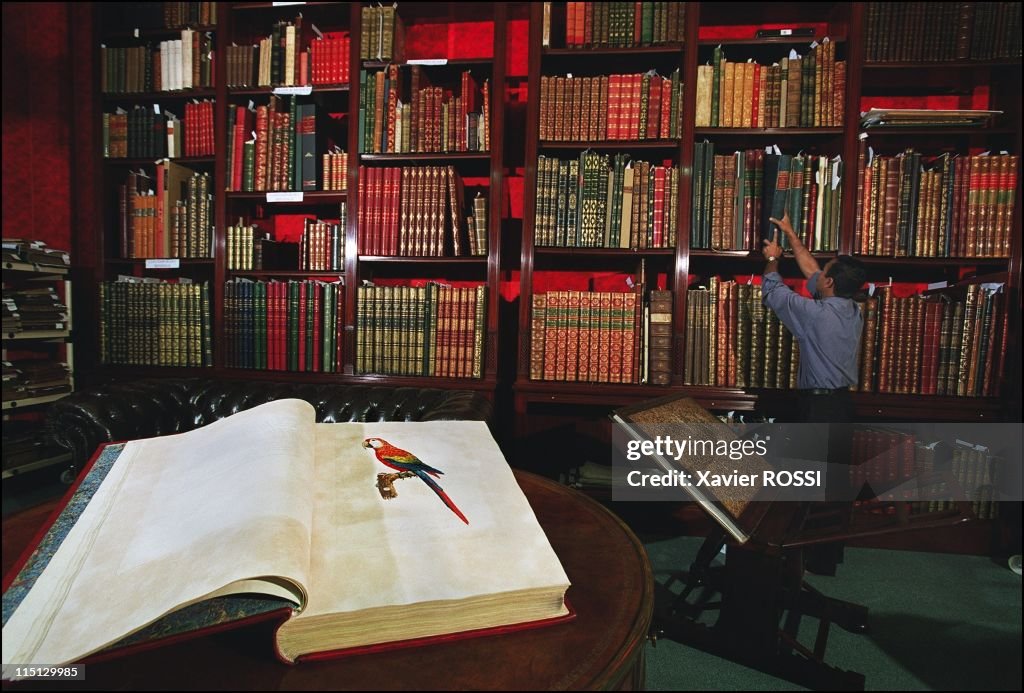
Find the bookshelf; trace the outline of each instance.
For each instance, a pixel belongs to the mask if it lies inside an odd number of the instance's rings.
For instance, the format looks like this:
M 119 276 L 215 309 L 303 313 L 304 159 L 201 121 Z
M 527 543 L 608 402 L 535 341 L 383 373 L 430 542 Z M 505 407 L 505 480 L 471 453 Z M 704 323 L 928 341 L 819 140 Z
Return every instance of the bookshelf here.
M 896 27 L 903 10 L 858 3 L 760 5 L 755 3 L 685 3 L 685 33 L 679 45 L 565 47 L 567 17 L 579 3 L 537 3 L 530 7 L 529 91 L 543 95 L 543 80 L 554 75 L 590 75 L 681 68 L 683 91 L 679 139 L 666 141 L 555 141 L 540 134 L 546 123 L 538 100 L 531 101 L 527 115 L 525 200 L 519 316 L 519 348 L 514 396 L 518 435 L 543 435 L 577 419 L 580 433 L 611 408 L 671 393 L 685 393 L 712 410 L 780 414 L 793 410 L 796 399 L 788 386 L 768 389 L 748 385 L 693 384 L 688 369 L 688 287 L 704 285 L 711 276 L 744 283 L 762 272 L 758 233 L 741 249 L 717 250 L 695 241 L 692 232 L 697 197 L 699 142 L 710 141 L 718 154 L 778 145 L 783 153 L 841 157 L 841 201 L 834 201 L 834 245 L 812 253 L 823 262 L 839 253 L 857 255 L 868 267 L 869 281 L 878 287 L 891 282 L 908 294 L 945 282 L 949 288 L 937 290 L 955 297 L 977 283 L 1003 283 L 1006 347 L 1001 383 L 983 388 L 970 397 L 914 394 L 919 390 L 879 391 L 877 384 L 854 394 L 857 417 L 867 420 L 1020 420 L 1019 352 L 1020 330 L 1019 316 L 1021 212 L 1019 202 L 1002 222 L 1009 241 L 1007 252 L 987 257 L 860 254 L 854 229 L 858 198 L 858 154 L 864 132 L 876 156 L 894 156 L 911 147 L 931 158 L 948 151 L 964 157 L 985 152 L 1019 154 L 1021 147 L 1020 60 L 977 52 L 968 58 L 925 60 L 924 55 L 937 55 L 942 41 L 953 40 L 944 28 L 941 36 L 929 35 L 914 55 L 887 62 L 865 38 L 869 29 L 880 32 L 879 15 Z M 531 375 L 533 297 L 551 283 L 544 276 L 553 272 L 569 285 L 574 274 L 584 275 L 581 286 L 610 271 L 636 275 L 642 258 L 650 285 L 656 282 L 673 293 L 672 379 L 668 385 L 540 380 Z M 660 157 L 680 165 L 677 241 L 672 248 L 636 250 L 548 247 L 534 241 L 538 206 L 543 206 L 544 156 L 577 154 L 587 150 L 603 153 L 630 152 L 634 158 Z M 812 40 L 821 45 L 828 36 L 833 58 L 846 64 L 831 114 L 816 125 L 798 122 L 789 126 L 751 121 L 697 126 L 698 70 L 721 52 L 731 61 L 769 66 L 795 51 L 806 58 Z M 1004 111 L 988 127 L 861 129 L 859 112 L 880 104 L 888 107 L 977 108 Z M 756 30 L 806 27 L 814 36 L 754 38 Z M 586 11 L 597 37 L 604 21 L 596 4 Z M 783 261 L 783 276 L 798 276 L 793 260 Z M 998 39 L 1004 51 L 1012 50 L 1012 30 Z M 984 26 L 1014 24 L 1009 15 Z M 1014 195 L 1020 199 L 1019 175 Z
M 213 3 L 213 20 L 184 26 L 212 42 L 215 79 L 200 86 L 170 91 L 155 88 L 139 52 L 182 36 L 182 27 L 164 28 L 155 8 L 96 10 L 97 92 L 107 116 L 96 122 L 106 148 L 96 154 L 95 165 L 104 175 L 95 195 L 101 216 L 95 282 L 105 290 L 98 312 L 106 327 L 122 322 L 139 350 L 160 349 L 131 332 L 120 296 L 111 307 L 110 286 L 124 292 L 114 279 L 130 277 L 149 293 L 148 283 L 166 280 L 168 286 L 190 283 L 204 287 L 197 307 L 181 307 L 180 315 L 198 314 L 199 358 L 113 357 L 101 349 L 100 378 L 206 374 L 231 377 L 323 379 L 356 383 L 476 389 L 492 397 L 498 379 L 498 289 L 504 146 L 486 147 L 476 141 L 485 130 L 491 142 L 503 143 L 506 25 L 504 3 L 447 4 L 407 3 L 397 9 L 401 28 L 391 56 L 384 55 L 378 16 L 373 56 L 361 57 L 365 12 L 379 11 L 360 3 L 315 3 Z M 171 157 L 172 166 L 185 166 L 207 180 L 209 233 L 202 257 L 172 257 L 148 244 L 142 252 L 128 246 L 118 223 L 118 191 L 132 172 L 156 188 L 154 160 L 169 153 L 162 148 L 139 150 L 137 121 L 179 111 L 197 101 L 210 104 L 209 154 Z M 462 232 L 456 249 L 449 235 L 439 256 L 368 245 L 366 211 L 381 207 L 381 200 L 358 195 L 371 177 L 384 170 L 428 170 L 458 178 L 460 188 L 444 188 L 445 233 Z M 414 338 L 400 336 L 415 326 L 412 301 L 395 308 L 360 304 L 360 287 L 368 281 L 404 296 L 435 282 L 453 286 L 450 311 L 437 322 L 457 344 L 442 375 L 399 375 L 399 370 L 361 366 L 360 317 L 374 310 L 362 334 L 397 340 L 395 349 L 414 349 Z M 367 105 L 380 108 L 360 86 L 360 76 L 391 70 L 421 73 L 423 86 L 437 86 L 445 103 L 438 102 L 436 121 L 451 125 L 442 142 L 402 153 L 377 151 L 359 136 Z M 111 46 L 119 49 L 113 69 L 132 55 L 131 89 L 109 91 Z M 117 157 L 110 152 L 110 115 L 132 138 L 131 151 L 118 139 Z M 130 306 L 135 322 L 163 298 L 146 296 Z M 307 306 L 302 315 L 280 318 L 292 300 Z M 467 75 L 475 92 L 469 106 L 453 98 L 464 94 Z M 313 176 L 299 166 L 308 148 L 314 157 Z M 483 126 L 482 93 L 486 82 L 489 118 Z M 475 318 L 482 323 L 475 334 L 461 326 Z M 473 129 L 457 127 L 460 115 L 472 120 Z M 397 97 L 411 100 L 408 85 Z
M 98 3 L 94 9 L 97 108 L 95 168 L 100 174 L 94 190 L 93 208 L 98 210 L 96 262 L 93 268 L 97 346 L 95 359 L 106 369 L 150 367 L 170 374 L 169 366 L 212 367 L 211 287 L 215 277 L 215 233 L 218 199 L 213 184 L 216 174 L 218 96 L 215 59 L 222 33 L 216 3 L 147 3 L 131 10 Z
M 70 457 L 48 442 L 39 417 L 45 410 L 45 406 L 62 398 L 74 390 L 74 345 L 72 341 L 71 283 L 68 267 L 54 264 L 38 264 L 29 258 L 15 259 L 28 244 L 14 243 L 18 250 L 9 252 L 5 238 L 3 270 L 4 301 L 9 310 L 5 310 L 3 339 L 4 385 L 3 411 L 4 437 L 3 479 L 70 462 Z M 50 324 L 39 324 L 51 320 Z
M 103 376 L 193 373 L 274 378 L 294 373 L 228 366 L 224 285 L 233 279 L 342 281 L 339 370 L 301 375 L 356 382 L 475 388 L 493 394 L 500 365 L 516 368 L 513 399 L 520 421 L 536 405 L 555 403 L 570 411 L 577 402 L 606 407 L 682 391 L 713 408 L 750 412 L 784 408 L 792 403 L 788 390 L 687 383 L 687 287 L 712 278 L 759 276 L 762 262 L 756 252 L 695 247 L 690 237 L 694 208 L 693 167 L 698 142 L 713 142 L 716 154 L 778 145 L 782 151 L 843 157 L 838 253 L 854 251 L 861 109 L 882 103 L 957 103 L 1005 111 L 987 128 L 870 129 L 867 140 L 878 156 L 896 156 L 909 146 L 929 157 L 943 153 L 1020 152 L 1020 60 L 978 53 L 937 62 L 899 53 L 881 59 L 863 38 L 869 31 L 905 20 L 864 4 L 784 5 L 684 3 L 684 34 L 658 45 L 573 48 L 564 46 L 567 3 L 551 3 L 551 45 L 542 47 L 544 5 L 406 3 L 397 8 L 406 30 L 405 73 L 414 62 L 431 83 L 458 95 L 461 72 L 471 70 L 478 88 L 486 77 L 491 85 L 490 139 L 503 144 L 484 151 L 367 152 L 357 129 L 365 95 L 358 85 L 359 72 L 387 71 L 388 60 L 359 59 L 363 5 L 329 2 L 279 6 L 270 3 L 218 3 L 214 21 L 185 24 L 214 45 L 216 79 L 185 90 L 158 91 L 144 83 L 132 91 L 101 92 L 100 45 L 128 49 L 180 38 L 182 28 L 164 29 L 160 18 L 119 15 L 115 22 L 96 10 L 96 148 L 92 164 L 102 175 L 95 198 L 99 231 L 95 284 L 125 275 L 143 279 L 188 279 L 208 286 L 210 366 L 161 366 L 119 363 L 102 366 Z M 347 165 L 346 190 L 305 190 L 301 199 L 268 199 L 266 190 L 225 190 L 231 141 L 229 106 L 268 105 L 272 96 L 270 84 L 234 84 L 228 56 L 230 44 L 248 45 L 270 35 L 277 21 L 293 21 L 300 13 L 323 32 L 339 38 L 347 34 L 349 82 L 321 78 L 298 102 L 319 104 L 329 113 Z M 642 263 L 648 282 L 672 293 L 671 379 L 668 385 L 530 380 L 531 297 L 542 290 L 586 290 L 595 274 L 637 275 Z M 118 190 L 131 171 L 154 169 L 150 155 L 102 156 L 102 115 L 139 106 L 183 116 L 185 104 L 211 102 L 214 153 L 173 158 L 174 163 L 209 177 L 213 219 L 208 257 L 178 257 L 179 268 L 146 266 L 151 258 L 125 257 L 117 226 Z M 674 228 L 676 240 L 661 247 L 570 247 L 534 243 L 539 155 L 567 162 L 588 152 L 607 155 L 612 166 L 616 153 L 679 169 Z M 482 378 L 432 377 L 357 371 L 359 286 L 365 281 L 404 287 L 440 280 L 463 288 L 486 286 Z M 540 95 L 542 76 L 593 77 L 641 74 L 653 69 L 666 78 L 679 68 L 681 91 L 677 133 L 621 141 L 587 136 L 542 139 L 539 100 L 528 98 L 524 139 L 504 126 L 506 115 L 497 98 L 506 88 L 507 19 L 530 14 L 527 92 Z M 696 126 L 698 68 L 707 64 L 719 46 L 729 61 L 770 65 L 794 50 L 805 55 L 809 42 L 827 37 L 846 66 L 845 100 L 832 126 Z M 367 171 L 450 167 L 468 181 L 467 200 L 478 190 L 485 193 L 487 254 L 409 257 L 361 245 L 359 190 Z M 336 270 L 229 268 L 227 229 L 239 220 L 282 219 L 284 235 L 295 234 L 294 220 L 306 215 L 336 222 L 344 236 L 344 265 Z M 1004 389 L 998 395 L 966 398 L 869 391 L 854 394 L 859 417 L 938 418 L 1020 419 L 1019 316 L 1011 310 L 1008 315 Z M 1020 305 L 1020 204 L 1010 220 L 1011 247 L 1008 257 L 901 257 L 864 255 L 873 282 L 915 285 L 970 282 L 978 278 L 1005 283 L 1007 306 Z M 499 323 L 499 275 L 515 265 L 502 260 L 502 186 L 520 143 L 525 154 L 525 205 L 519 269 L 518 344 L 499 352 Z M 809 26 L 814 36 L 753 38 L 757 27 Z M 792 278 L 796 270 L 787 261 L 782 270 Z M 836 250 L 814 253 L 824 261 Z

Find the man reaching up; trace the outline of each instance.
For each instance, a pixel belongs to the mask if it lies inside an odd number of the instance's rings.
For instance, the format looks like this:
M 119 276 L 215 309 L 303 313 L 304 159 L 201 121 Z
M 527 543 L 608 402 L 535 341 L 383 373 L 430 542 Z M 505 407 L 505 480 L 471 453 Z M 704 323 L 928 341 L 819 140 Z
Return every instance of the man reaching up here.
M 822 270 L 813 256 L 807 251 L 794 231 L 787 213 L 781 220 L 769 219 L 786 234 L 799 267 L 808 280 L 807 287 L 813 298 L 802 297 L 785 285 L 778 271 L 778 261 L 783 252 L 774 235 L 764 241 L 763 253 L 767 261 L 762 283 L 763 304 L 773 311 L 799 342 L 800 354 L 798 378 L 800 421 L 841 423 L 851 421 L 853 413 L 849 387 L 858 383 L 859 349 L 863 320 L 860 308 L 853 298 L 860 291 L 866 276 L 862 263 L 848 256 L 840 256 L 829 261 Z

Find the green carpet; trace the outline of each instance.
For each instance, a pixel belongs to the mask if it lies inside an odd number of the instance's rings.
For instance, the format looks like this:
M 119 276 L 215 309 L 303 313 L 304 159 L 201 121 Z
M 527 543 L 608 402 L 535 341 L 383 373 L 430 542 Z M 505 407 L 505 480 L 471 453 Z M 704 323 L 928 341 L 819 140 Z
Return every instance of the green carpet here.
M 868 606 L 871 632 L 859 636 L 833 627 L 829 639 L 826 659 L 830 664 L 866 674 L 866 690 L 1021 690 L 1021 577 L 983 557 L 915 552 L 847 548 L 836 577 L 807 576 L 810 583 L 827 595 Z M 647 648 L 647 688 L 654 690 L 799 690 L 795 684 L 665 639 Z M 682 538 L 646 543 L 656 581 L 663 584 L 670 572 L 688 567 L 701 543 L 699 538 Z M 810 644 L 817 621 L 806 618 L 801 632 L 803 644 Z

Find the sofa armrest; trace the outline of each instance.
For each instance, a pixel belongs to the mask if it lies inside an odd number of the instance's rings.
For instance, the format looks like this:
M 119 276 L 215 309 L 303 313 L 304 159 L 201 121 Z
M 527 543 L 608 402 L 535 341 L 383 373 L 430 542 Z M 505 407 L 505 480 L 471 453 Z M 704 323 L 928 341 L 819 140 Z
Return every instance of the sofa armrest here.
M 75 469 L 81 469 L 100 444 L 178 433 L 191 427 L 186 416 L 188 406 L 184 404 L 188 387 L 185 381 L 168 381 L 156 383 L 147 381 L 111 385 L 99 390 L 77 392 L 57 401 L 48 409 L 46 417 L 46 430 L 56 443 L 70 452 Z
M 492 402 L 477 391 L 445 391 L 443 396 L 431 407 L 424 410 L 420 420 L 425 421 L 450 420 L 480 420 L 489 422 L 493 412 Z

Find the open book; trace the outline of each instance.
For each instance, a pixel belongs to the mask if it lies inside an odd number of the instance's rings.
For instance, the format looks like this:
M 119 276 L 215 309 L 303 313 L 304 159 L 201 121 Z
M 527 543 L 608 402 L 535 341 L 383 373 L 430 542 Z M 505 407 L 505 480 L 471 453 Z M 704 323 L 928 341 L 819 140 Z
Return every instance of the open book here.
M 564 599 L 569 580 L 484 422 L 460 422 L 316 424 L 314 408 L 302 400 L 277 400 L 186 433 L 108 446 L 82 479 L 78 491 L 3 596 L 3 665 L 32 662 L 68 663 L 139 637 L 162 637 L 290 606 L 293 610 L 275 633 L 278 652 L 287 662 L 310 654 L 551 620 L 567 615 Z

